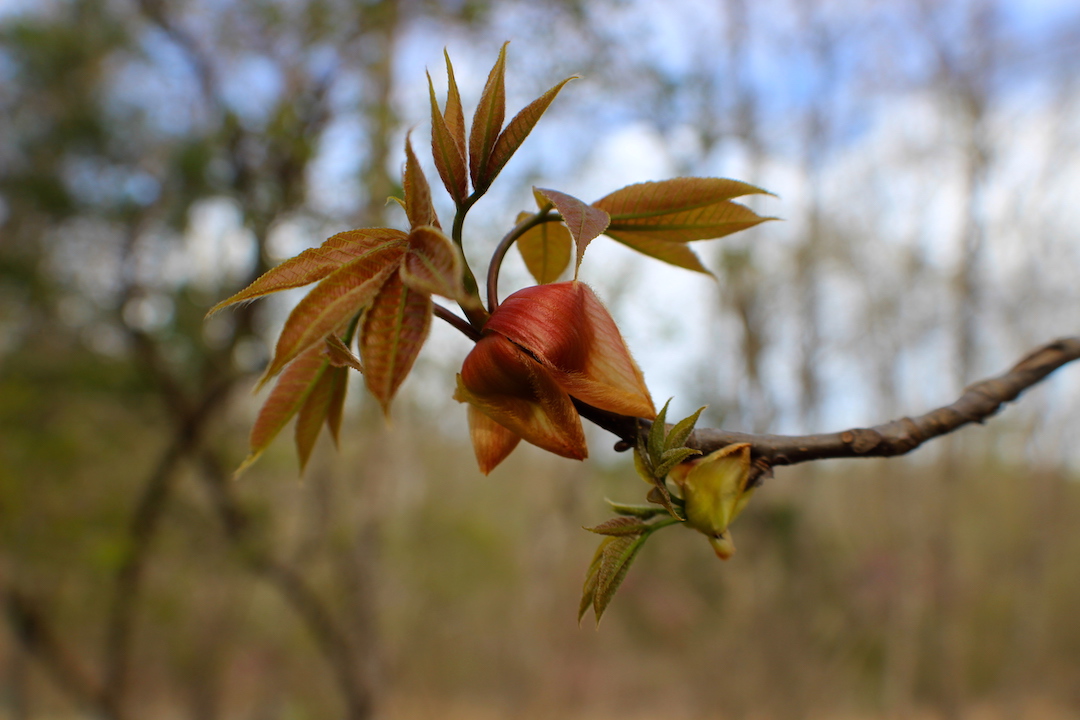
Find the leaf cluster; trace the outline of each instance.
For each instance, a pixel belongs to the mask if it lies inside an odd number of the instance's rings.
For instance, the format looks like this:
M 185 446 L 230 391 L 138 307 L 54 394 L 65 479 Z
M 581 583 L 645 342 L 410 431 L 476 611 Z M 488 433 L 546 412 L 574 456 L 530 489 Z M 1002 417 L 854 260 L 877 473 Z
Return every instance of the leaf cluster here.
M 681 499 L 668 490 L 666 479 L 672 467 L 701 452 L 685 446 L 704 407 L 677 423 L 669 431 L 665 423 L 669 400 L 661 410 L 646 435 L 640 434 L 635 453 L 635 464 L 639 474 L 652 486 L 647 496 L 652 505 L 630 505 L 606 501 L 618 515 L 587 530 L 605 536 L 596 551 L 587 571 L 578 616 L 579 622 L 591 606 L 598 623 L 641 548 L 652 534 L 662 528 L 685 522 L 685 513 Z

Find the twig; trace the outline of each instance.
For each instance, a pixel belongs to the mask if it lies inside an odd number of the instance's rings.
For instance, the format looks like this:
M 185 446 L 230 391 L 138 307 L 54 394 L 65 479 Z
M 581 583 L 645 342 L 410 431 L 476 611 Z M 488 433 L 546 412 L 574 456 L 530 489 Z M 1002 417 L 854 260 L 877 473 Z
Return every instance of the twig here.
M 434 315 L 445 321 L 457 329 L 473 341 L 476 342 L 482 337 L 481 333 L 467 321 L 453 313 L 452 311 L 438 304 L 434 304 Z
M 333 673 L 346 706 L 345 717 L 349 720 L 367 720 L 373 715 L 374 701 L 373 692 L 360 673 L 363 662 L 332 612 L 294 567 L 276 558 L 267 549 L 256 542 L 249 517 L 234 496 L 229 474 L 211 451 L 204 449 L 200 455 L 201 475 L 208 489 L 227 538 L 240 552 L 240 556 L 251 571 L 272 585 L 300 618 L 322 652 Z
M 13 588 L 3 590 L 3 604 L 9 624 L 16 639 L 27 653 L 37 658 L 48 674 L 60 689 L 67 693 L 77 704 L 93 710 L 99 717 L 118 720 L 122 715 L 103 690 L 97 686 L 90 674 L 76 661 L 61 643 L 56 633 L 50 626 L 39 608 L 40 603 Z
M 686 444 L 707 453 L 735 443 L 751 443 L 753 456 L 762 472 L 772 467 L 825 459 L 862 457 L 889 457 L 907 454 L 929 440 L 952 432 L 971 423 L 981 423 L 998 412 L 1005 403 L 1013 401 L 1024 391 L 1040 382 L 1057 369 L 1080 358 L 1080 337 L 1068 337 L 1051 342 L 1029 353 L 1004 374 L 969 385 L 955 402 L 916 417 L 906 417 L 869 428 L 855 428 L 831 433 L 797 436 L 740 433 L 714 429 L 699 429 L 692 434 Z M 632 447 L 638 433 L 648 431 L 648 421 L 608 413 L 579 403 L 578 408 L 583 416 L 620 437 L 619 450 Z

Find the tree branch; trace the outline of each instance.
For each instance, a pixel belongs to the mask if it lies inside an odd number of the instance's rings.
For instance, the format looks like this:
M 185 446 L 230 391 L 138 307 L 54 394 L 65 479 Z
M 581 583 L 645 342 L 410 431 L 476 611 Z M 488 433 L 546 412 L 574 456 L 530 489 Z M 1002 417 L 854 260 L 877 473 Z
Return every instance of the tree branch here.
M 753 434 L 712 429 L 697 429 L 686 444 L 707 453 L 735 443 L 750 443 L 759 468 L 764 473 L 771 467 L 832 458 L 873 457 L 891 457 L 908 453 L 930 440 L 952 432 L 971 423 L 981 423 L 998 412 L 1005 403 L 1015 400 L 1021 393 L 1040 382 L 1057 369 L 1080 358 L 1080 336 L 1059 339 L 1033 350 L 1005 373 L 970 385 L 956 401 L 916 417 L 906 417 L 868 428 L 854 428 L 838 432 L 799 436 Z M 622 438 L 615 448 L 624 450 L 632 447 L 639 432 L 648 432 L 649 421 L 604 412 L 580 403 L 576 403 L 582 416 Z

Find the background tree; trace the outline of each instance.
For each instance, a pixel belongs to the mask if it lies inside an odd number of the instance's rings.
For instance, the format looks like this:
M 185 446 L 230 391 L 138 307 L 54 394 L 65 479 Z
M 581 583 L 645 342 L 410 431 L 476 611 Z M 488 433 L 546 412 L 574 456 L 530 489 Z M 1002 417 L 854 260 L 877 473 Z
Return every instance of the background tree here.
M 556 107 L 505 176 L 506 187 L 572 181 L 571 193 L 593 198 L 625 182 L 682 174 L 740 176 L 782 195 L 763 209 L 790 218 L 717 250 L 718 285 L 643 268 L 618 251 L 586 259 L 618 268 L 595 281 L 617 317 L 640 317 L 624 329 L 657 397 L 677 396 L 679 418 L 708 402 L 711 426 L 794 433 L 871 424 L 939 406 L 1042 342 L 1074 331 L 1076 246 L 1067 188 L 1076 169 L 1075 9 L 1027 17 L 1008 4 L 719 3 L 707 8 L 675 5 L 661 18 L 632 3 L 539 6 L 415 3 L 111 3 L 83 1 L 6 13 L 2 21 L 0 298 L 0 468 L 3 545 L 0 575 L 10 619 L 0 651 L 4 710 L 25 718 L 84 704 L 109 717 L 177 707 L 195 717 L 370 714 L 375 686 L 392 716 L 525 704 L 543 715 L 663 706 L 666 713 L 795 716 L 853 708 L 906 717 L 915 706 L 965 708 L 982 701 L 1021 711 L 1036 699 L 1070 715 L 1076 678 L 1074 522 L 1075 373 L 1065 373 L 953 449 L 880 463 L 789 470 L 767 486 L 740 522 L 740 559 L 721 567 L 692 538 L 645 550 L 598 636 L 569 622 L 590 548 L 579 528 L 603 520 L 595 488 L 619 497 L 631 473 L 614 458 L 581 467 L 521 451 L 479 486 L 443 374 L 468 352 L 468 342 L 438 332 L 396 408 L 392 435 L 364 402 L 349 412 L 340 459 L 316 450 L 304 485 L 288 452 L 274 450 L 243 484 L 226 484 L 255 408 L 246 396 L 281 305 L 261 315 L 257 305 L 201 326 L 204 310 L 279 259 L 345 228 L 378 224 L 397 174 L 403 127 L 427 113 L 421 66 L 439 67 L 444 43 L 455 53 L 464 100 L 475 103 L 492 50 L 512 36 L 516 73 L 537 78 L 518 106 L 566 74 L 586 73 L 570 101 Z M 724 298 L 709 309 L 644 312 L 627 289 L 636 283 L 676 286 Z M 527 198 L 493 197 L 485 210 L 490 247 Z M 954 326 L 971 328 L 964 353 Z

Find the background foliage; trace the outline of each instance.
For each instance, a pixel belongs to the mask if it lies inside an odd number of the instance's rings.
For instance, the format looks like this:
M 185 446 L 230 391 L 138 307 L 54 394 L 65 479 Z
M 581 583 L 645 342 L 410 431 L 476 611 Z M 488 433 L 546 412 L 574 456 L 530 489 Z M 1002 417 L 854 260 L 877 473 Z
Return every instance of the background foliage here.
M 596 543 L 582 528 L 606 516 L 601 498 L 640 492 L 628 458 L 605 456 L 584 465 L 521 450 L 487 480 L 477 475 L 449 381 L 469 344 L 440 327 L 395 405 L 392 429 L 367 397 L 350 407 L 339 455 L 322 440 L 301 483 L 287 444 L 275 445 L 242 482 L 229 483 L 258 401 L 249 395 L 289 298 L 201 320 L 207 309 L 280 259 L 346 228 L 405 222 L 383 200 L 395 191 L 405 130 L 428 115 L 424 67 L 441 68 L 443 44 L 453 53 L 466 106 L 475 104 L 494 50 L 512 38 L 510 106 L 519 107 L 562 77 L 580 72 L 503 175 L 503 187 L 477 208 L 470 231 L 493 245 L 539 184 L 594 198 L 626 183 L 681 174 L 735 176 L 779 193 L 762 208 L 788 218 L 708 250 L 719 284 L 676 269 L 646 270 L 626 250 L 593 248 L 581 271 L 619 317 L 657 398 L 675 395 L 679 418 L 708 402 L 702 423 L 743 430 L 810 431 L 875 422 L 947 401 L 968 381 L 1003 368 L 1030 346 L 1076 330 L 1078 100 L 1079 15 L 1068 3 L 952 2 L 675 2 L 661 15 L 647 3 L 373 1 L 76 0 L 0 6 L 0 582 L 8 621 L 0 630 L 0 716 L 245 718 L 486 716 L 587 717 L 1073 717 L 1080 706 L 1080 606 L 1077 375 L 1068 369 L 995 421 L 905 459 L 782 469 L 739 521 L 739 556 L 722 567 L 691 532 L 645 549 L 598 633 L 573 623 L 582 573 Z

